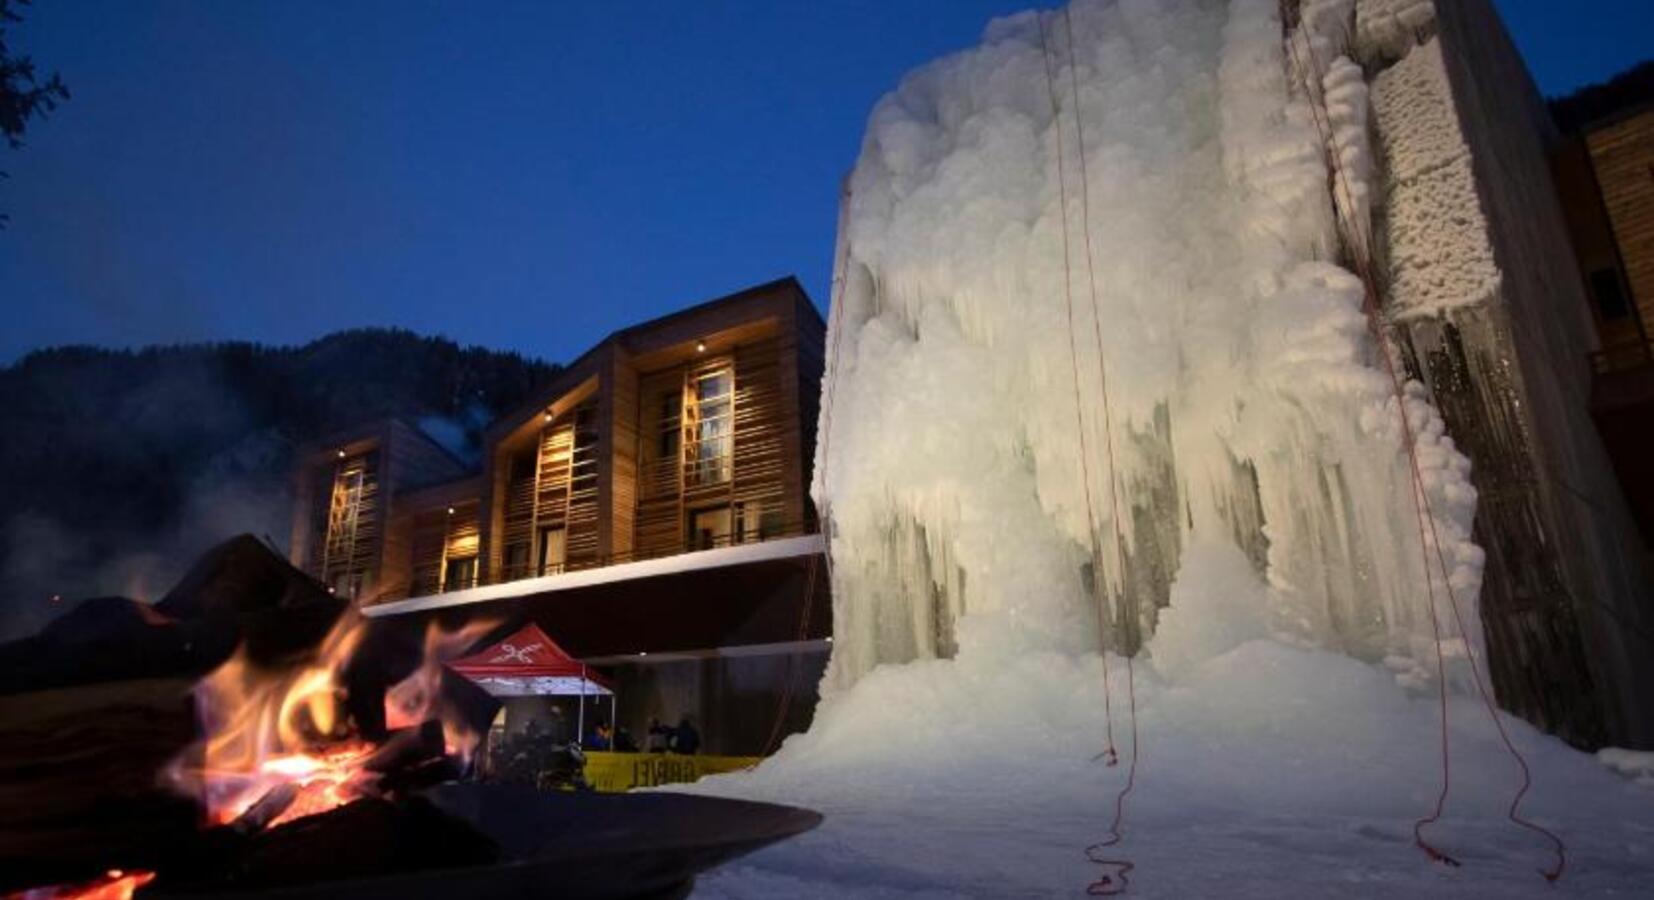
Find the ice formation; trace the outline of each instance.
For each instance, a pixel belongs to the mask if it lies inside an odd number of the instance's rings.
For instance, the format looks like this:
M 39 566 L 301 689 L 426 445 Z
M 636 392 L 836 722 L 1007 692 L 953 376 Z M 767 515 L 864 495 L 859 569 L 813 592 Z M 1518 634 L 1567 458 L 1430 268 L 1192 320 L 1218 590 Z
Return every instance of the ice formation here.
M 980 47 L 921 68 L 876 107 L 844 206 L 814 494 L 832 524 L 835 647 L 813 725 L 752 772 L 704 780 L 687 790 L 800 803 L 826 812 L 824 827 L 703 879 L 697 897 L 929 898 L 1078 895 L 1098 874 L 1079 850 L 1104 835 L 1126 771 L 1141 772 L 1118 849 L 1136 863 L 1136 896 L 1554 897 L 1536 870 L 1556 864 L 1551 846 L 1503 818 L 1521 775 L 1473 690 L 1436 696 L 1432 593 L 1454 682 L 1481 636 L 1476 606 L 1483 554 L 1468 538 L 1475 497 L 1460 455 L 1416 384 L 1397 392 L 1363 315 L 1364 232 L 1384 241 L 1411 227 L 1417 308 L 1446 306 L 1479 283 L 1475 222 L 1461 218 L 1429 255 L 1422 220 L 1394 221 L 1398 198 L 1454 163 L 1464 141 L 1426 107 L 1387 133 L 1367 120 L 1407 113 L 1401 91 L 1430 89 L 1441 62 L 1427 53 L 1374 88 L 1357 62 L 1399 59 L 1429 26 L 1434 7 L 1423 0 L 1304 0 L 1297 29 L 1283 29 L 1277 0 L 1080 0 L 1070 7 L 1074 54 L 1061 10 L 995 21 Z M 1643 891 L 1654 848 L 1644 757 L 1616 751 L 1595 760 L 1515 719 L 1504 726 L 1539 778 L 1522 811 L 1565 835 L 1574 854 L 1563 890 L 1592 897 Z M 1428 838 L 1463 856 L 1464 869 L 1433 866 L 1414 849 L 1412 825 L 1438 798 L 1443 737 L 1451 744 L 1452 791 Z M 1135 649 L 1135 715 L 1121 681 L 1113 682 L 1113 727 L 1132 766 L 1096 762 L 1109 728 L 1103 673 Z M 1399 411 L 1406 412 L 1432 519 L 1420 525 Z M 1421 533 L 1433 564 L 1437 541 L 1468 634 L 1462 634 L 1420 549 Z M 1104 428 L 1096 335 L 1101 334 L 1112 428 Z M 1059 114 L 1053 115 L 1042 32 L 1052 57 Z M 1086 243 L 1088 225 L 1098 293 L 1093 313 Z M 1081 180 L 1076 115 L 1084 126 L 1086 166 Z M 1329 190 L 1326 158 L 1344 174 Z M 1111 475 L 1124 513 L 1114 522 Z
M 1064 12 L 1026 13 L 993 22 L 979 47 L 920 68 L 877 105 L 846 194 L 815 495 L 831 521 L 836 643 L 823 693 L 830 699 L 879 664 L 949 656 L 984 661 L 1022 652 L 1137 652 L 1164 617 L 1187 620 L 1170 594 L 1179 574 L 1227 543 L 1251 563 L 1209 585 L 1254 603 L 1258 627 L 1279 638 L 1388 663 L 1406 684 L 1428 680 L 1436 669 L 1431 594 L 1453 658 L 1481 641 L 1476 608 L 1482 553 L 1468 538 L 1475 501 L 1468 468 L 1418 386 L 1407 384 L 1405 401 L 1430 519 L 1421 523 L 1393 385 L 1363 315 L 1363 283 L 1339 262 L 1371 227 L 1368 99 L 1349 22 L 1401 22 L 1415 5 L 1393 3 L 1357 21 L 1347 0 L 1307 4 L 1300 29 L 1284 42 L 1277 0 L 1080 0 Z M 1337 198 L 1328 190 L 1327 153 L 1341 161 Z M 1444 600 L 1451 589 L 1469 632 L 1462 635 Z

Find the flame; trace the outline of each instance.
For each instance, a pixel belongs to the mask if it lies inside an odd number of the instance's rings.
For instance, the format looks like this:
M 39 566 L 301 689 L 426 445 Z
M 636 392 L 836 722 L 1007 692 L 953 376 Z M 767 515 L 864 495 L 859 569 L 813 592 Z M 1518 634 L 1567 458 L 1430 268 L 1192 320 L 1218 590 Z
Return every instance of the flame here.
M 446 753 L 469 762 L 482 737 L 443 703 L 441 689 L 442 663 L 457 657 L 484 635 L 499 624 L 498 620 L 479 620 L 451 630 L 445 629 L 434 621 L 428 625 L 424 641 L 422 663 L 410 676 L 390 688 L 385 695 L 385 715 L 387 727 L 392 729 L 415 726 L 435 718 L 443 723 Z
M 136 890 L 154 880 L 156 876 L 154 872 L 144 871 L 127 872 L 119 869 L 111 869 L 99 878 L 86 882 L 30 889 L 6 896 L 6 900 L 86 900 L 131 900 Z
M 272 790 L 289 783 L 298 787 L 299 795 L 276 822 L 328 809 L 355 797 L 349 785 L 360 785 L 359 763 L 374 749 L 354 737 L 344 705 L 343 672 L 365 634 L 365 621 L 353 608 L 343 615 L 307 661 L 281 671 L 264 669 L 251 662 L 244 646 L 196 686 L 196 699 L 206 739 L 172 767 L 172 782 L 204 799 L 208 821 L 220 825 L 237 819 Z
M 349 716 L 343 674 L 366 634 L 366 619 L 353 607 L 342 616 L 315 650 L 304 662 L 274 671 L 252 663 L 244 646 L 197 685 L 196 696 L 205 738 L 166 772 L 173 785 L 204 800 L 208 823 L 220 825 L 238 821 L 266 797 L 279 798 L 279 813 L 258 824 L 268 827 L 326 811 L 373 793 L 381 777 L 364 766 L 377 747 L 361 738 Z M 458 654 L 494 625 L 480 621 L 449 632 L 432 625 L 425 637 L 423 658 L 414 673 L 388 690 L 385 699 L 386 725 L 392 729 L 417 726 L 432 719 L 442 720 L 448 753 L 468 758 L 480 739 L 443 701 L 441 690 L 441 662 Z

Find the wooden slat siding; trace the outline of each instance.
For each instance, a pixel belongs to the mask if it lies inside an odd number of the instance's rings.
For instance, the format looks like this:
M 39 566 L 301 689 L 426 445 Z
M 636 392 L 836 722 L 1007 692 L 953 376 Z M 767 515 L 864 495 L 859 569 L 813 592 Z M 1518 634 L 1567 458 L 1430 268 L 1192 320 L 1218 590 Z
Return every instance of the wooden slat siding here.
M 492 561 L 496 571 L 501 572 L 500 580 L 514 580 L 532 575 L 535 562 L 532 558 L 534 531 L 535 456 L 512 455 L 506 464 L 503 511 L 500 529 L 500 540 L 496 542 L 499 558 Z M 520 569 L 505 568 L 518 548 L 522 561 Z
M 419 512 L 412 517 L 411 542 L 411 571 L 409 596 L 415 597 L 433 594 L 440 590 L 446 538 L 449 517 L 444 509 L 433 509 Z
M 465 468 L 456 458 L 422 431 L 400 420 L 392 419 L 383 425 L 382 498 L 381 521 L 385 524 L 380 555 L 377 563 L 378 585 L 361 598 L 365 602 L 373 602 L 410 595 L 413 577 L 411 519 L 399 509 L 401 496 L 407 491 L 454 480 L 464 476 Z
M 825 365 L 825 323 L 806 297 L 799 293 L 794 302 L 790 326 L 784 333 L 789 338 L 790 352 L 784 353 L 783 360 L 789 362 L 793 370 L 788 380 L 794 403 L 791 411 L 784 411 L 789 432 L 791 459 L 797 469 L 788 487 L 790 502 L 796 503 L 795 514 L 789 514 L 789 523 L 800 522 L 813 529 L 817 520 L 817 512 L 809 497 L 815 455 L 817 430 L 821 406 Z
M 1654 109 L 1590 132 L 1586 137 L 1595 171 L 1622 260 L 1634 303 L 1645 322 L 1654 322 Z
M 681 552 L 684 545 L 684 525 L 681 502 L 682 486 L 682 458 L 681 419 L 685 389 L 685 366 L 676 366 L 639 378 L 639 453 L 640 465 L 638 506 L 634 522 L 633 552 L 640 558 L 650 558 Z M 677 452 L 664 457 L 660 453 L 663 431 L 676 435 Z M 675 395 L 677 413 L 663 421 L 662 411 L 671 401 L 664 399 Z
M 695 458 L 699 439 L 698 405 L 695 400 L 699 379 L 725 369 L 731 372 L 731 390 L 734 390 L 734 356 L 720 355 L 699 360 L 685 368 L 683 393 L 684 401 L 682 409 L 679 446 L 683 508 L 687 510 L 730 500 L 732 480 L 700 482 Z M 732 396 L 730 413 L 732 433 L 739 408 Z
M 638 495 L 639 413 L 639 378 L 628 353 L 616 346 L 609 368 L 608 390 L 601 392 L 599 454 L 608 464 L 600 467 L 600 507 L 609 519 L 600 536 L 600 551 L 606 558 L 626 558 L 632 551 Z
M 730 493 L 731 504 L 741 504 L 746 530 L 756 529 L 766 516 L 772 517 L 775 528 L 783 527 L 789 513 L 799 513 L 796 503 L 789 503 L 788 486 L 797 484 L 797 462 L 790 453 L 788 415 L 794 401 L 785 388 L 782 359 L 786 338 L 776 338 L 738 347 L 735 353 L 733 471 Z M 745 534 L 733 537 L 739 542 Z
M 566 544 L 565 565 L 570 569 L 594 564 L 599 557 L 598 471 L 600 460 L 597 444 L 598 433 L 596 403 L 589 399 L 541 430 L 531 538 L 531 567 L 537 567 L 538 542 L 541 531 L 549 527 L 564 527 Z
M 451 516 L 444 508 L 442 512 L 446 521 L 441 550 L 441 570 L 439 574 L 439 588 L 445 590 L 457 590 L 476 586 L 475 582 L 462 584 L 452 578 L 448 568 L 450 561 L 472 557 L 480 558 L 480 509 L 477 503 L 454 504 Z M 476 577 L 480 579 L 480 569 Z
M 529 563 L 533 574 L 539 574 L 540 534 L 544 528 L 567 525 L 570 473 L 572 466 L 574 435 L 572 415 L 547 425 L 540 432 L 534 489 L 533 515 L 531 529 L 531 556 Z M 566 558 L 572 559 L 572 552 Z
M 380 555 L 381 512 L 380 497 L 380 447 L 368 451 L 348 456 L 335 466 L 329 494 L 327 529 L 322 549 L 323 563 L 320 568 L 322 582 L 332 587 L 345 575 L 363 575 L 362 594 L 371 594 L 377 573 L 376 569 Z M 349 486 L 355 471 L 362 472 L 359 502 L 352 523 L 347 503 Z
M 323 580 L 330 501 L 337 463 L 312 466 L 308 484 L 309 502 L 307 520 L 305 527 L 308 532 L 306 543 L 306 555 L 301 565 L 304 571 L 319 580 Z
M 466 467 L 421 430 L 399 420 L 392 420 L 387 424 L 384 445 L 387 449 L 385 482 L 390 490 L 397 493 L 450 481 L 464 476 Z
M 601 521 L 598 484 L 602 460 L 598 446 L 599 430 L 596 403 L 586 403 L 575 410 L 572 426 L 573 441 L 565 517 L 568 568 L 579 568 L 597 564 L 601 558 L 600 535 Z
M 1641 343 L 1643 330 L 1636 315 L 1626 315 L 1606 319 L 1592 274 L 1607 270 L 1622 286 L 1629 311 L 1637 311 L 1629 290 L 1623 287 L 1623 275 L 1616 243 L 1584 139 L 1580 137 L 1564 140 L 1551 158 L 1551 171 L 1581 276 L 1585 281 L 1591 314 L 1597 329 L 1601 349 Z

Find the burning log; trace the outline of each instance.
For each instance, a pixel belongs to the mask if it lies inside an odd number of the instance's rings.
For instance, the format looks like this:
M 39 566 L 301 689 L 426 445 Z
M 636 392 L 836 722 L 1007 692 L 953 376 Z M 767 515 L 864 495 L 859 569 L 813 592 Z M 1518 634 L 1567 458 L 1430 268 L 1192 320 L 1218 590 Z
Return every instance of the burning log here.
M 0 893 L 43 884 L 63 885 L 55 896 L 128 896 L 154 873 L 153 891 L 210 893 L 281 888 L 300 894 L 602 897 L 657 896 L 684 889 L 697 870 L 815 825 L 820 817 L 804 811 L 687 797 L 600 798 L 455 783 L 498 708 L 494 697 L 441 665 L 488 635 L 488 623 L 412 636 L 371 623 L 248 537 L 216 548 L 155 608 L 116 598 L 87 602 L 36 637 L 0 647 Z

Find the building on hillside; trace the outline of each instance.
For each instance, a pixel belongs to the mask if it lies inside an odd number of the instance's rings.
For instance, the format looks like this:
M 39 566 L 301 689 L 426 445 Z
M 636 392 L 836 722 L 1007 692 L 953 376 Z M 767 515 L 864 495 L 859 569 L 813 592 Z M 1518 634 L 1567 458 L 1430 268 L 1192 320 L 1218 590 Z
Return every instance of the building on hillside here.
M 467 468 L 414 428 L 382 422 L 305 453 L 297 471 L 292 560 L 335 590 L 358 599 L 369 615 L 397 617 L 419 626 L 434 618 L 533 622 L 572 654 L 608 674 L 618 692 L 620 724 L 640 736 L 654 717 L 673 724 L 684 714 L 696 717 L 709 753 L 760 753 L 781 715 L 787 731 L 806 725 L 830 640 L 831 607 L 816 515 L 807 495 L 823 362 L 825 323 L 796 280 L 787 277 L 616 332 L 579 357 L 527 403 L 486 429 L 478 465 Z

